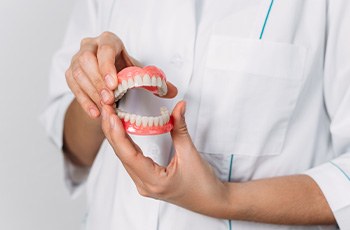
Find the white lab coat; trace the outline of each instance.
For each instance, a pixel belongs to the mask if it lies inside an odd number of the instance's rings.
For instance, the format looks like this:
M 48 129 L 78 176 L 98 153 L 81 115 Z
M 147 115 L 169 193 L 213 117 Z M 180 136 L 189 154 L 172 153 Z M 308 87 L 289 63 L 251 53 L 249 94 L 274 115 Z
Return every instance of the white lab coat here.
M 144 1 L 130 0 L 80 0 L 73 14 L 62 49 L 55 55 L 50 78 L 50 99 L 43 120 L 48 133 L 58 147 L 62 147 L 62 132 L 64 113 L 73 97 L 65 81 L 64 72 L 83 37 L 96 36 L 103 31 L 111 31 L 120 36 L 130 54 L 145 64 L 157 65 L 164 70 L 169 80 L 179 88 L 179 94 L 175 100 L 158 99 L 149 93 L 138 90 L 130 91 L 120 104 L 125 110 L 143 114 L 158 114 L 158 109 L 162 105 L 172 108 L 177 100 L 184 98 L 187 102 L 187 121 L 190 133 L 198 150 L 205 159 L 212 165 L 220 179 L 226 181 L 245 181 L 261 178 L 304 173 L 314 178 L 326 197 L 341 229 L 350 229 L 350 2 L 346 0 L 257 0 L 197 0 L 179 0 L 175 1 L 153 0 Z M 231 229 L 336 229 L 336 226 L 281 226 L 212 218 L 189 211 L 174 205 L 140 196 L 109 144 L 105 140 L 92 168 L 88 170 L 75 167 L 66 161 L 66 175 L 67 183 L 72 192 L 77 192 L 87 180 L 88 209 L 85 227 L 90 230 L 125 229 L 155 230 L 212 229 L 222 230 Z M 150 137 L 133 137 L 147 155 L 163 165 L 170 159 L 172 149 L 170 136 L 166 135 Z

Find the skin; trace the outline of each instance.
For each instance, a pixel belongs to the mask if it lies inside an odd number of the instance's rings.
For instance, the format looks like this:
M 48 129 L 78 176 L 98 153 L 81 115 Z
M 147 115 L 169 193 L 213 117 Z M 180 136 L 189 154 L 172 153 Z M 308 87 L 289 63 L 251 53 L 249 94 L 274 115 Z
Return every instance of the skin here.
M 104 106 L 102 118 L 103 131 L 112 147 L 133 180 L 140 194 L 147 197 L 163 200 L 199 213 L 217 218 L 252 221 L 276 224 L 309 225 L 336 224 L 335 219 L 320 189 L 310 176 L 299 175 L 271 178 L 241 183 L 223 182 L 218 179 L 209 164 L 201 158 L 188 133 L 184 115 L 185 111 L 185 102 L 181 101 L 174 109 L 172 114 L 174 118 L 174 128 L 171 133 L 175 151 L 175 155 L 167 167 L 160 166 L 144 155 L 141 150 L 132 140 L 124 130 L 121 121 L 113 112 L 112 106 Z
M 185 102 L 179 102 L 173 110 L 174 126 L 171 135 L 175 151 L 175 155 L 167 167 L 160 166 L 151 159 L 144 156 L 140 148 L 132 140 L 125 131 L 121 121 L 116 115 L 113 108 L 113 96 L 112 92 L 116 87 L 116 73 L 124 67 L 137 64 L 127 53 L 119 38 L 111 33 L 105 33 L 96 38 L 83 40 L 80 51 L 73 58 L 72 63 L 66 73 L 67 82 L 76 98 L 67 110 L 64 127 L 64 149 L 67 157 L 74 163 L 81 166 L 91 166 L 101 144 L 106 137 L 134 182 L 139 193 L 143 196 L 163 200 L 193 211 L 218 218 L 252 221 L 277 224 L 307 225 L 320 224 L 336 224 L 335 219 L 327 202 L 320 189 L 310 176 L 302 175 L 296 175 L 272 178 L 239 183 L 223 182 L 218 179 L 210 165 L 202 159 L 195 147 L 187 130 L 185 119 Z M 175 87 L 169 83 L 167 98 L 174 97 L 177 92 Z M 109 95 L 105 94 L 104 89 Z
M 101 126 L 100 112 L 103 104 L 113 105 L 114 101 L 114 96 L 113 91 L 118 87 L 117 72 L 128 66 L 143 66 L 136 60 L 129 56 L 121 40 L 114 34 L 109 32 L 105 32 L 95 38 L 86 38 L 82 40 L 79 51 L 73 57 L 70 65 L 65 74 L 68 85 L 75 96 L 75 98 L 68 108 L 65 116 L 63 136 L 64 143 L 63 148 L 66 157 L 76 164 L 83 167 L 87 167 L 91 166 L 102 143 L 105 137 L 102 131 Z M 167 81 L 168 93 L 162 98 L 172 98 L 176 96 L 177 90 L 175 86 Z

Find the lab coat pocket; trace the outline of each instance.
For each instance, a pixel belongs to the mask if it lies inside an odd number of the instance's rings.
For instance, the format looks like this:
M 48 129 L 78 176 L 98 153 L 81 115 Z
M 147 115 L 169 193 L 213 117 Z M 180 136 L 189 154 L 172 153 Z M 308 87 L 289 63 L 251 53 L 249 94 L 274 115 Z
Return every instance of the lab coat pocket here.
M 197 129 L 194 140 L 199 151 L 203 153 L 238 154 L 255 156 L 268 155 L 275 155 L 281 152 L 289 121 L 292 114 L 305 79 L 303 72 L 307 48 L 290 44 L 269 42 L 258 40 L 237 39 L 232 37 L 215 35 L 210 38 L 203 79 Z

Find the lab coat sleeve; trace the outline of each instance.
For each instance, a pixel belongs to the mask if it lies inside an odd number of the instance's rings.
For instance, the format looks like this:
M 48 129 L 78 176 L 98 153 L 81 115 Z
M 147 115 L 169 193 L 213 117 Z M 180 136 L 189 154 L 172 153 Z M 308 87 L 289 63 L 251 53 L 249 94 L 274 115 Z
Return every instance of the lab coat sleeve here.
M 350 229 L 350 132 L 350 1 L 346 0 L 328 0 L 328 28 L 324 69 L 325 73 L 324 84 L 324 96 L 325 104 L 331 122 L 330 129 L 332 140 L 332 150 L 335 156 L 339 156 L 324 164 L 309 170 L 306 173 L 314 179 L 319 186 L 328 202 L 334 214 L 340 229 Z
M 61 150 L 63 145 L 63 127 L 65 114 L 68 107 L 74 98 L 74 96 L 67 85 L 65 77 L 65 70 L 69 67 L 71 59 L 73 56 L 79 49 L 81 39 L 85 37 L 91 37 L 96 36 L 97 30 L 97 6 L 94 0 L 78 0 L 71 17 L 61 49 L 54 55 L 49 78 L 49 94 L 46 107 L 40 118 L 47 134 L 54 144 Z M 74 165 L 66 158 L 64 160 L 65 178 L 68 189 L 73 196 L 78 194 L 87 177 L 90 168 L 81 168 Z

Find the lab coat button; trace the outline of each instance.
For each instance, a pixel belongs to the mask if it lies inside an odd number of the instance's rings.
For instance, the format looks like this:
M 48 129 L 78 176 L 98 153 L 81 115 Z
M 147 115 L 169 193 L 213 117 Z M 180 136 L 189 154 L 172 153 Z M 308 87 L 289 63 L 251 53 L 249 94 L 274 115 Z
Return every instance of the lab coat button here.
M 159 164 L 163 166 L 167 165 L 169 157 L 162 154 L 160 154 L 160 149 L 158 145 L 154 143 L 151 143 L 147 148 L 147 152 L 146 152 L 149 157 L 153 159 L 152 160 Z
M 157 146 L 159 145 L 154 144 L 150 144 L 148 147 L 148 153 L 151 155 L 155 156 L 159 155 L 160 151 L 159 147 Z
M 179 67 L 182 66 L 184 61 L 183 62 L 183 58 L 178 54 L 176 54 L 171 58 L 170 62 L 171 64 L 177 66 L 175 67 Z

